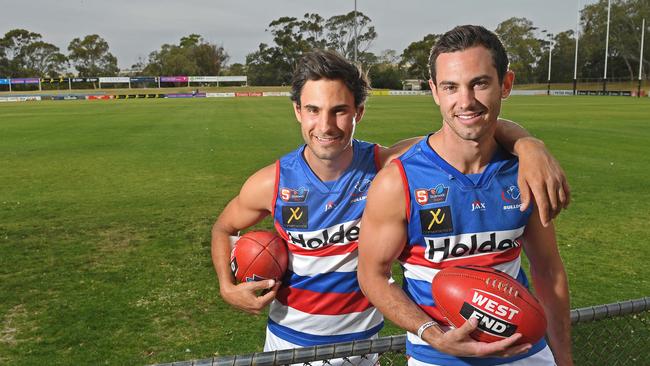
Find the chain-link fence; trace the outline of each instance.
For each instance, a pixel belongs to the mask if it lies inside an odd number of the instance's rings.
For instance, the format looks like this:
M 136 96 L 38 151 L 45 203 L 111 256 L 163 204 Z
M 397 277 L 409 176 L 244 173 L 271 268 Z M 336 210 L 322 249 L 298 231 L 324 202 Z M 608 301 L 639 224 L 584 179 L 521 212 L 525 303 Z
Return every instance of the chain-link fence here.
M 650 296 L 639 299 L 571 310 L 571 318 L 573 325 L 573 348 L 575 365 L 650 365 Z M 405 347 L 406 335 L 400 335 L 368 340 L 285 350 L 179 362 L 157 365 L 161 366 L 267 366 L 291 364 L 320 365 L 328 365 L 331 359 L 343 359 L 343 364 L 356 364 L 351 358 L 369 359 L 370 355 L 378 354 L 380 366 L 397 366 L 406 364 Z

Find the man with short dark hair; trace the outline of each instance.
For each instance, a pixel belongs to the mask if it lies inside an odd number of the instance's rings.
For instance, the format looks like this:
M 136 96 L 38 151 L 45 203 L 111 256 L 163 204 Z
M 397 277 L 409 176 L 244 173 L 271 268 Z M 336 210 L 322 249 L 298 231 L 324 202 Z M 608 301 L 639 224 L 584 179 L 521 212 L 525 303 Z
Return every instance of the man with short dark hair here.
M 537 208 L 521 211 L 517 181 L 518 159 L 500 147 L 495 137 L 502 99 L 509 97 L 515 76 L 508 68 L 508 59 L 502 44 L 495 34 L 479 26 L 460 26 L 444 34 L 432 49 L 430 61 L 430 87 L 443 119 L 442 127 L 412 147 L 378 174 L 371 186 L 361 224 L 358 275 L 362 290 L 373 304 L 388 318 L 407 331 L 407 352 L 410 366 L 439 365 L 563 365 L 572 365 L 570 331 L 568 282 L 558 250 L 552 223 L 544 227 Z M 478 327 L 478 320 L 472 317 L 460 328 L 451 328 L 433 300 L 431 284 L 438 271 L 451 266 L 472 265 L 488 266 L 505 272 L 525 285 L 528 281 L 520 265 L 522 248 L 528 258 L 535 292 L 547 315 L 549 348 L 544 339 L 534 344 L 512 345 L 522 336 L 518 333 L 493 343 L 476 342 L 469 335 Z M 404 271 L 403 288 L 389 281 L 392 262 L 398 258 Z
M 390 148 L 354 139 L 355 126 L 363 119 L 369 87 L 365 74 L 349 61 L 332 51 L 314 51 L 303 56 L 295 71 L 292 86 L 293 109 L 300 126 L 305 144 L 254 174 L 245 182 L 239 194 L 225 208 L 214 225 L 212 235 L 212 257 L 219 280 L 221 297 L 228 303 L 246 312 L 259 313 L 270 302 L 265 351 L 374 338 L 383 325 L 383 316 L 367 300 L 360 291 L 356 276 L 359 224 L 369 184 L 383 166 L 419 139 L 406 140 Z M 255 224 L 268 215 L 272 215 L 277 232 L 287 241 L 289 250 L 289 269 L 281 284 L 271 280 L 236 284 L 229 268 L 230 243 L 229 237 Z M 350 362 L 371 365 L 376 362 L 376 355 L 365 358 L 352 358 Z M 258 290 L 270 290 L 264 294 L 257 295 Z M 542 161 L 550 161 L 544 152 Z M 531 156 L 537 156 L 533 147 Z M 556 181 L 561 188 L 562 179 Z

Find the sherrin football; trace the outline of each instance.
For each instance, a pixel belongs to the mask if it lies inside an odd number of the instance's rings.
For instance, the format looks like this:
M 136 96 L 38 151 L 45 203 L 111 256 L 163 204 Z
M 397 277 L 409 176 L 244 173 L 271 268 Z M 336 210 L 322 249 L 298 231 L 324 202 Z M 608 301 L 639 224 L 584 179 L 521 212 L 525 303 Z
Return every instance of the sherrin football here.
M 504 339 L 516 333 L 521 333 L 523 337 L 515 344 L 529 343 L 533 344 L 541 339 L 545 334 L 547 326 L 547 320 L 542 306 L 532 294 L 522 285 L 506 273 L 488 267 L 474 266 L 446 267 L 438 272 L 432 282 L 432 293 L 436 305 L 454 327 L 461 327 L 469 318 L 474 317 L 478 319 L 478 328 L 470 335 L 476 340 L 486 342 L 492 342 Z
M 287 270 L 288 260 L 288 251 L 286 243 L 282 238 L 275 233 L 266 231 L 252 231 L 241 236 L 236 242 L 231 254 L 231 270 L 238 282 L 248 282 L 269 279 L 273 279 L 277 280 L 281 279 Z

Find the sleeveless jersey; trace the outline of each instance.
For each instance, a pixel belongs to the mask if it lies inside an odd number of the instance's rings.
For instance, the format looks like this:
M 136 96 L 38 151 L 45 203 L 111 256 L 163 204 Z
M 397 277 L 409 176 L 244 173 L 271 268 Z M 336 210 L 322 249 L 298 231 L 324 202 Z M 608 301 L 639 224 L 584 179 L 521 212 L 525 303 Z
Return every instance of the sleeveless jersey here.
M 472 264 L 492 267 L 505 272 L 527 286 L 528 281 L 520 265 L 521 241 L 524 230 L 532 211 L 519 212 L 520 200 L 517 182 L 518 159 L 499 148 L 482 174 L 464 175 L 444 160 L 430 147 L 426 138 L 415 145 L 397 160 L 402 176 L 407 205 L 408 236 L 407 243 L 399 259 L 404 272 L 403 288 L 408 296 L 436 321 L 444 325 L 448 324 L 435 305 L 431 290 L 431 282 L 438 271 L 446 267 Z M 441 353 L 413 334 L 407 333 L 407 354 L 422 362 L 444 365 L 492 365 L 514 361 L 536 353 L 547 346 L 543 340 L 534 345 L 527 354 L 511 358 L 460 358 Z
M 282 157 L 276 164 L 276 194 L 272 212 L 276 229 L 287 242 L 289 250 L 289 266 L 281 287 L 270 307 L 268 329 L 275 335 L 299 346 L 308 346 L 364 339 L 376 335 L 383 325 L 383 317 L 361 292 L 357 279 L 357 251 L 361 217 L 364 209 L 368 189 L 378 170 L 378 164 L 376 155 L 377 145 L 353 139 L 353 161 L 343 175 L 334 182 L 322 182 L 312 171 L 303 158 L 304 146 Z

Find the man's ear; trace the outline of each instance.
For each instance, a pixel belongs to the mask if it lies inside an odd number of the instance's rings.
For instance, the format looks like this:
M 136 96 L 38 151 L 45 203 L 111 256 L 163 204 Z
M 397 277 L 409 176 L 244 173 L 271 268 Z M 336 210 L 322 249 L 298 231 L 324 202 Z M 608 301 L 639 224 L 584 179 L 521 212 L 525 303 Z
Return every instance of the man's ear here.
M 432 94 L 434 100 L 437 105 L 440 105 L 437 93 L 437 87 L 435 83 L 432 79 L 429 79 L 428 81 Z
M 301 116 L 300 112 L 301 108 L 296 102 L 293 102 L 293 107 L 294 113 L 298 122 L 301 123 Z
M 504 77 L 502 85 L 501 98 L 504 99 L 508 98 L 512 90 L 514 83 L 515 75 L 513 71 L 509 70 L 508 70 L 504 76 Z
M 355 122 L 358 123 L 361 121 L 365 113 L 365 104 L 361 105 L 362 106 L 357 107 L 355 117 Z

